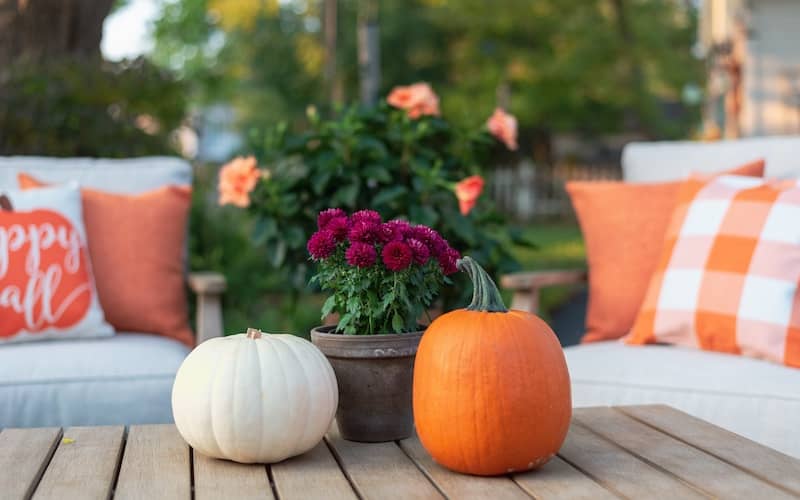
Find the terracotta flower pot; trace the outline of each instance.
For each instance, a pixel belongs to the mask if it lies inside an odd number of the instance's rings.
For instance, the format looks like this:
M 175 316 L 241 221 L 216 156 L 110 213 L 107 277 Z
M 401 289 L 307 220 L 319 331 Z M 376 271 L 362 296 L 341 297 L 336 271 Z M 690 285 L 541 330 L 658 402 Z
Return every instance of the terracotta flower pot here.
M 360 335 L 346 335 L 333 333 L 335 326 L 315 327 L 311 332 L 312 342 L 325 354 L 332 366 L 337 378 L 339 389 L 339 404 L 336 417 L 340 433 L 344 439 L 365 442 L 384 442 L 407 438 L 413 434 L 412 387 L 414 360 L 423 331 L 400 334 Z

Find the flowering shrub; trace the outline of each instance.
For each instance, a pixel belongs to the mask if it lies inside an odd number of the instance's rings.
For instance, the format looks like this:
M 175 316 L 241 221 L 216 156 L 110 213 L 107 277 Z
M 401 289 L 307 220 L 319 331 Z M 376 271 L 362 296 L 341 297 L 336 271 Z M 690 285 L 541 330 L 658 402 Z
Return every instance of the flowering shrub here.
M 460 256 L 439 233 L 426 226 L 414 225 L 400 219 L 383 222 L 377 211 L 361 210 L 349 216 L 341 209 L 328 209 L 318 213 L 317 230 L 308 240 L 307 249 L 312 259 L 318 263 L 320 272 L 313 278 L 324 290 L 332 292 L 322 308 L 322 318 L 335 311 L 340 315 L 337 331 L 347 334 L 403 333 L 418 330 L 417 321 L 432 303 L 448 276 L 457 271 L 456 262 Z
M 384 101 L 371 108 L 347 107 L 332 119 L 322 119 L 312 107 L 308 113 L 310 126 L 301 133 L 290 133 L 286 125 L 278 126 L 251 147 L 261 167 L 252 159 L 237 159 L 222 170 L 220 177 L 220 202 L 247 208 L 255 216 L 254 243 L 263 245 L 272 265 L 299 290 L 307 285 L 312 271 L 303 249 L 307 235 L 315 231 L 317 214 L 329 206 L 339 207 L 352 212 L 369 206 L 387 219 L 400 218 L 439 229 L 442 235 L 456 247 L 485 264 L 487 271 L 496 274 L 518 270 L 519 266 L 510 251 L 513 244 L 525 243 L 521 232 L 495 211 L 491 202 L 483 193 L 484 183 L 482 169 L 489 164 L 490 153 L 505 154 L 506 145 L 516 147 L 516 121 L 506 112 L 498 109 L 479 129 L 467 130 L 457 129 L 440 115 L 439 98 L 428 84 L 419 83 L 395 88 Z M 446 309 L 466 304 L 469 286 L 449 287 L 443 293 Z M 368 251 L 353 249 L 354 258 L 369 261 Z

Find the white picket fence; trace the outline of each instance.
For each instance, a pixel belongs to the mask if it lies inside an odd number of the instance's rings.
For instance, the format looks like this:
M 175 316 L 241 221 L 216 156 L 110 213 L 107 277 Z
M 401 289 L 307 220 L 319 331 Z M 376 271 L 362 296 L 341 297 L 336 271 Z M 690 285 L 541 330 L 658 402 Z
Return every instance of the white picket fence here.
M 621 168 L 617 165 L 580 165 L 572 163 L 562 163 L 551 168 L 539 167 L 529 160 L 525 160 L 517 165 L 497 167 L 490 176 L 489 191 L 495 203 L 500 210 L 517 220 L 524 222 L 539 218 L 565 218 L 573 215 L 570 201 L 564 187 L 566 182 L 574 180 L 621 180 Z

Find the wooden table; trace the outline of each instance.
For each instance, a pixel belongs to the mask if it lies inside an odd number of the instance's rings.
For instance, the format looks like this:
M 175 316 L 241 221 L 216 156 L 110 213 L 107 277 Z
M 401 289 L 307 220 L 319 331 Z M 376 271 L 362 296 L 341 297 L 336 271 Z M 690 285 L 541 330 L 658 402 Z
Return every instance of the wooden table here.
M 239 464 L 207 458 L 190 450 L 172 425 L 111 427 L 7 429 L 0 432 L 0 499 L 11 500 L 20 498 L 65 499 L 75 498 L 160 499 L 188 499 L 263 498 L 293 499 L 324 498 L 493 498 L 670 498 L 800 498 L 800 461 L 666 406 L 633 406 L 629 407 L 578 409 L 562 452 L 540 470 L 494 478 L 473 477 L 450 472 L 433 463 L 416 438 L 395 443 L 367 444 L 342 441 L 334 427 L 324 442 L 305 455 L 272 466 Z

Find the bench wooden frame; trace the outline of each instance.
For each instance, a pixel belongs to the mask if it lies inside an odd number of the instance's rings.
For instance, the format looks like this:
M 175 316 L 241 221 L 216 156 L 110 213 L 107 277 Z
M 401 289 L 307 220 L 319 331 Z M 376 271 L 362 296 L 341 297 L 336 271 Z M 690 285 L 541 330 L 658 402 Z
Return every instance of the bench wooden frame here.
M 583 268 L 573 270 L 554 270 L 512 273 L 501 277 L 501 287 L 513 291 L 511 309 L 516 309 L 538 314 L 540 306 L 540 293 L 543 288 L 554 286 L 583 284 L 587 282 L 587 271 Z
M 224 336 L 223 328 L 222 295 L 227 287 L 226 279 L 222 274 L 214 272 L 194 272 L 189 274 L 187 279 L 189 287 L 197 296 L 196 324 L 196 340 L 198 344 L 211 338 Z

